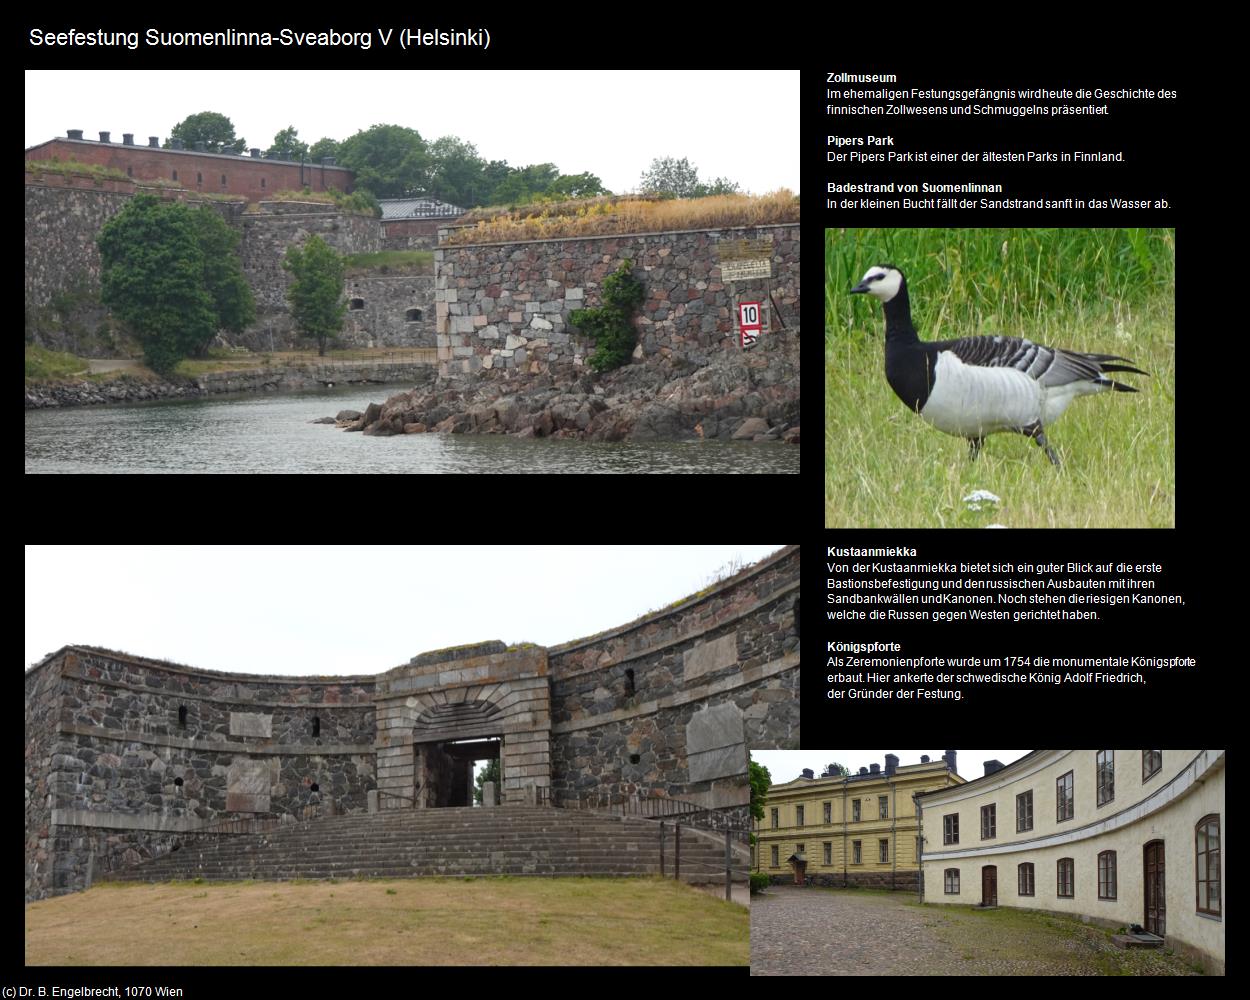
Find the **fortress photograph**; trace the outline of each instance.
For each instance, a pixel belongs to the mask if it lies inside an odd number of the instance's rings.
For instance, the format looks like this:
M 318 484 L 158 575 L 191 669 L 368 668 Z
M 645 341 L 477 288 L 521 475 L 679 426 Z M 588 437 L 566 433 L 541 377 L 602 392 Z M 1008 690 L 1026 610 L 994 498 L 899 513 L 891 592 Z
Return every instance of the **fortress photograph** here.
M 749 798 L 747 746 L 798 745 L 798 546 L 788 546 L 660 610 L 588 637 L 553 646 L 488 641 L 425 653 L 379 674 L 347 676 L 264 675 L 206 670 L 92 646 L 68 645 L 44 657 L 26 673 L 26 900 L 46 900 L 125 881 L 345 879 L 506 875 L 614 878 L 663 875 L 745 903 Z M 475 778 L 474 763 L 486 761 L 489 779 Z

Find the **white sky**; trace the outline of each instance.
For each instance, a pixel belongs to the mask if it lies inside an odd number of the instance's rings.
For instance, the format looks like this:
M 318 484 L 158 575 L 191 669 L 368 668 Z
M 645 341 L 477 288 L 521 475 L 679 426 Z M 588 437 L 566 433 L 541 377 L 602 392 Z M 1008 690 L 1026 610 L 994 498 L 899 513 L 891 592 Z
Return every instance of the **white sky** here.
M 324 675 L 376 674 L 401 664 L 423 651 L 489 640 L 554 645 L 617 626 L 705 587 L 733 559 L 747 566 L 783 546 L 779 545 L 632 546 L 573 546 L 198 546 L 27 546 L 25 552 L 25 666 L 66 644 L 92 645 L 206 669 L 265 674 Z
M 214 71 L 208 80 L 204 71 L 26 71 L 25 144 L 26 148 L 81 128 L 89 140 L 108 130 L 114 143 L 128 132 L 143 146 L 151 134 L 166 139 L 175 123 L 206 109 L 227 115 L 251 147 L 268 148 L 277 132 L 292 124 L 310 145 L 324 136 L 340 140 L 375 124 L 397 124 L 416 129 L 428 142 L 449 134 L 475 144 L 484 160 L 503 159 L 515 167 L 551 161 L 565 174 L 592 172 L 614 193 L 636 190 L 641 175 L 655 157 L 688 158 L 704 181 L 724 175 L 757 195 L 782 187 L 799 192 L 799 72 L 731 69 L 651 71 Z M 277 100 L 258 100 L 260 94 L 280 95 Z
M 804 768 L 811 768 L 818 778 L 829 763 L 837 763 L 847 767 L 853 773 L 876 762 L 884 770 L 886 752 L 898 756 L 900 767 L 920 763 L 920 756 L 927 754 L 933 762 L 941 759 L 945 749 L 932 750 L 833 750 L 767 751 L 751 750 L 750 755 L 752 760 L 768 768 L 774 784 L 783 784 L 798 778 Z M 1006 765 L 1033 751 L 1027 750 L 956 750 L 957 773 L 967 780 L 984 777 L 984 761 L 997 760 Z

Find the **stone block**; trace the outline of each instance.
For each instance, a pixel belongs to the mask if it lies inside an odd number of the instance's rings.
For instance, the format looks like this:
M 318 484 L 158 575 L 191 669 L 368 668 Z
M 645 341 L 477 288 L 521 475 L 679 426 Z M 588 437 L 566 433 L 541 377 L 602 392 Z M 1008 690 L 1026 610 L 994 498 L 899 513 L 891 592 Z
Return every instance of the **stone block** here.
M 264 738 L 272 738 L 272 716 L 263 714 L 231 712 L 229 726 L 230 736 L 246 736 Z
M 550 321 L 538 316 L 534 316 L 531 321 L 530 326 L 533 329 L 545 331 L 551 331 L 555 328 Z
M 514 335 L 509 335 L 506 340 L 505 347 L 510 350 L 513 350 L 524 345 L 528 342 L 526 338 Z
M 584 299 L 584 288 L 569 288 L 565 290 L 565 300 L 580 300 Z
M 487 325 L 479 332 L 479 336 L 483 339 L 498 339 L 500 335 L 498 327 L 495 325 Z
M 747 759 L 742 711 L 732 702 L 706 708 L 694 714 L 686 728 L 686 746 L 690 781 L 700 781 L 746 773 Z
M 700 643 L 683 653 L 684 679 L 688 681 L 703 675 L 735 664 L 738 660 L 737 633 L 735 632 L 709 642 Z
M 272 769 L 269 762 L 243 759 L 236 759 L 230 767 L 227 777 L 227 811 L 264 812 L 269 810 L 270 791 L 273 777 Z

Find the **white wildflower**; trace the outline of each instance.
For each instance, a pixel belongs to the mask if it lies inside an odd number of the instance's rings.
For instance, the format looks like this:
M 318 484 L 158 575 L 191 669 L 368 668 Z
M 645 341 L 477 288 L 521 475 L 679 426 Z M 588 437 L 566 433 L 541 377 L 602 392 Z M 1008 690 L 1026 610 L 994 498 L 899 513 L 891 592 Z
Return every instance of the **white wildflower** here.
M 963 498 L 963 502 L 968 505 L 968 509 L 972 511 L 981 511 L 983 503 L 992 504 L 996 505 L 1001 502 L 999 497 L 986 490 L 976 490 Z

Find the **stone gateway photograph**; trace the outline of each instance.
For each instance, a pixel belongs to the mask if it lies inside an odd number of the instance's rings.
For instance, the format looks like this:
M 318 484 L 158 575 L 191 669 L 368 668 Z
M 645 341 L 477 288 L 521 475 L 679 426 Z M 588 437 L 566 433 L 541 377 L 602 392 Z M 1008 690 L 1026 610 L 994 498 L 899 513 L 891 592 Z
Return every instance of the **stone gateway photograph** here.
M 627 964 L 745 964 L 749 812 L 748 747 L 794 747 L 799 742 L 799 546 L 771 547 L 752 564 L 731 560 L 696 591 L 619 625 L 555 645 L 491 639 L 425 652 L 379 672 L 332 676 L 300 670 L 298 652 L 282 674 L 214 670 L 94 645 L 67 644 L 40 659 L 25 675 L 27 963 L 35 964 L 217 964 L 214 954 L 174 948 L 172 961 L 137 951 L 105 956 L 57 935 L 55 913 L 79 912 L 86 922 L 103 892 L 108 911 L 132 903 L 141 922 L 143 894 L 192 884 L 228 927 L 229 895 L 251 884 L 285 883 L 279 897 L 327 886 L 340 898 L 378 880 L 407 880 L 376 892 L 374 901 L 402 908 L 409 893 L 449 895 L 448 878 L 474 883 L 458 901 L 484 914 L 499 905 L 546 908 L 545 895 L 584 907 L 569 927 L 600 914 L 607 938 L 658 917 L 705 928 L 707 945 L 674 943 L 675 928 L 654 930 L 635 950 L 615 948 L 609 961 Z M 593 964 L 607 960 L 600 944 L 571 930 L 548 950 L 522 954 L 503 947 L 487 964 Z M 463 556 L 455 546 L 396 551 L 399 562 L 432 566 Z M 538 893 L 540 897 L 503 903 L 482 898 L 484 877 L 502 893 Z M 577 550 L 549 547 L 545 554 L 556 572 Z M 225 619 L 237 611 L 225 596 L 203 614 Z M 658 565 L 681 561 L 680 546 L 654 551 Z M 55 556 L 28 548 L 28 612 L 31 563 Z M 414 962 L 383 951 L 379 964 Z M 495 579 L 522 578 L 517 562 Z M 274 955 L 254 951 L 254 965 L 273 961 Z M 510 549 L 491 549 L 508 562 Z

